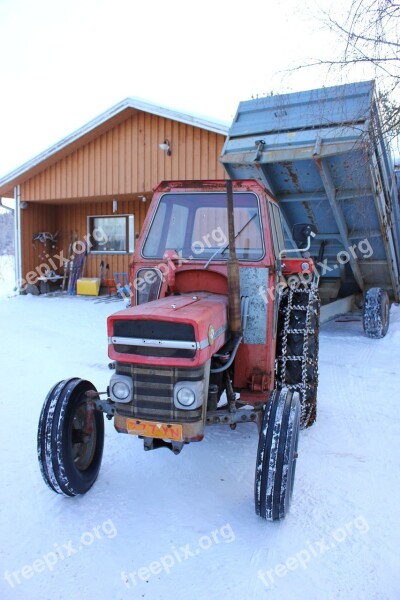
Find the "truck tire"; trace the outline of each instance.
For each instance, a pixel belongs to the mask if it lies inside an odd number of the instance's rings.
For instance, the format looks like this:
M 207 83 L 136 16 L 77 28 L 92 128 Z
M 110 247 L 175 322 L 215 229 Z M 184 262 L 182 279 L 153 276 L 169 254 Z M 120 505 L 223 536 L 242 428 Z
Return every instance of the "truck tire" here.
M 365 334 L 370 338 L 379 339 L 384 337 L 387 333 L 389 327 L 390 301 L 387 291 L 381 288 L 372 288 L 365 292 L 363 310 L 363 326 Z
M 284 518 L 288 512 L 290 507 L 292 496 L 297 456 L 298 437 L 300 422 L 300 404 L 298 395 L 289 390 L 280 391 L 275 389 L 271 394 L 269 401 L 264 410 L 262 426 L 259 436 L 255 476 L 255 490 L 254 488 L 256 514 L 269 521 L 280 520 Z
M 77 378 L 73 378 L 61 381 L 52 388 L 47 396 L 42 409 L 39 421 L 37 442 L 39 466 L 45 483 L 55 492 L 68 496 L 73 496 L 86 493 L 90 489 L 97 478 L 101 463 L 104 443 L 104 425 L 103 414 L 97 410 L 93 412 L 91 421 L 92 431 L 90 435 L 84 432 L 86 408 L 86 398 L 85 393 L 90 390 L 97 391 L 91 382 Z
M 302 428 L 311 426 L 316 421 L 318 375 L 319 326 L 320 312 L 320 301 L 317 286 L 313 284 L 307 285 L 302 284 L 294 288 L 287 288 L 283 291 L 278 311 L 276 366 L 276 390 L 285 388 L 298 392 L 300 396 L 301 410 L 300 424 Z

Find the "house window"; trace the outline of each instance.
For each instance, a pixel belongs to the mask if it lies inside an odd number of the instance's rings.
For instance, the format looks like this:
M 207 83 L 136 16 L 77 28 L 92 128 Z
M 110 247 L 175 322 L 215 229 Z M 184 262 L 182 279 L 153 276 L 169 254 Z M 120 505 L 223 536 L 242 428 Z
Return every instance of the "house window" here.
M 133 253 L 134 249 L 134 215 L 115 215 L 110 216 L 88 216 L 88 226 L 89 238 L 92 245 L 89 252 L 106 254 L 119 253 Z

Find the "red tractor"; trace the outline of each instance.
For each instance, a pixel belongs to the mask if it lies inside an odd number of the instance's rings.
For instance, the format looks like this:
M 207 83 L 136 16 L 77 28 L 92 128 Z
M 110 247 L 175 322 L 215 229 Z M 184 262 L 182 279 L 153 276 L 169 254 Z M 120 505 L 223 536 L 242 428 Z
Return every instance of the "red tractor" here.
M 102 394 L 88 381 L 77 378 L 61 381 L 52 388 L 45 401 L 40 418 L 38 436 L 38 455 L 44 481 L 56 492 L 70 496 L 86 493 L 97 479 L 102 456 L 104 436 L 103 413 L 112 420 L 118 432 L 136 435 L 143 439 L 145 451 L 165 447 L 178 455 L 186 443 L 202 441 L 207 426 L 226 424 L 234 430 L 239 423 L 252 422 L 258 424 L 259 438 L 255 474 L 255 508 L 258 515 L 269 520 L 282 519 L 289 510 L 295 472 L 299 428 L 311 425 L 316 417 L 317 369 L 319 319 L 318 278 L 312 262 L 306 253 L 313 231 L 309 225 L 295 225 L 293 236 L 300 248 L 285 250 L 280 210 L 274 198 L 257 181 L 165 181 L 157 187 L 131 265 L 131 307 L 111 315 L 108 320 L 108 350 L 114 371 L 106 394 Z

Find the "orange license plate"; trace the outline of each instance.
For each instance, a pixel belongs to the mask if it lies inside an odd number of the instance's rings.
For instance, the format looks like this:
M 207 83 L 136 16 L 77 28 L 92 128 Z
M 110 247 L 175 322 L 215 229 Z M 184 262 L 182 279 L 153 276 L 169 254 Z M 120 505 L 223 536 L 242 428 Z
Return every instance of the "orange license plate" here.
M 169 424 L 132 419 L 127 418 L 127 430 L 129 434 L 140 435 L 146 437 L 166 439 L 177 441 L 183 441 L 183 429 L 181 424 Z

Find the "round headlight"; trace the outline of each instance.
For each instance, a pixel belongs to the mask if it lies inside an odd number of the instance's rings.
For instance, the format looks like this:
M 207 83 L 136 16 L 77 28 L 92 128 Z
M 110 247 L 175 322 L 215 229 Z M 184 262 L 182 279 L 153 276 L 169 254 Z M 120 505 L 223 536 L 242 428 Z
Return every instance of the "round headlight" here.
M 195 401 L 195 393 L 191 389 L 186 387 L 182 387 L 177 393 L 177 399 L 179 403 L 183 406 L 187 407 L 192 405 Z
M 112 392 L 115 398 L 116 398 L 120 400 L 126 400 L 128 397 L 130 393 L 130 389 L 128 385 L 124 382 L 122 381 L 116 381 L 112 386 Z

